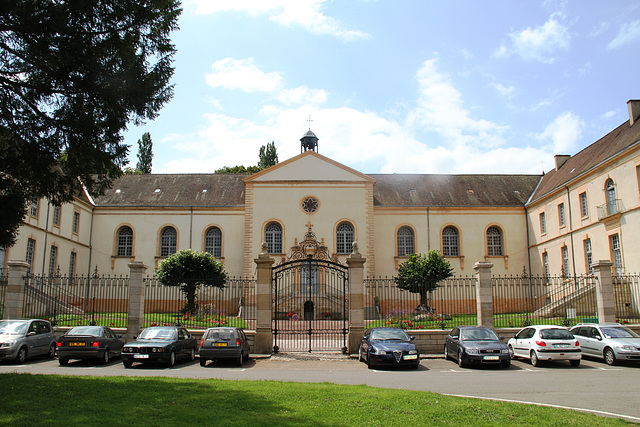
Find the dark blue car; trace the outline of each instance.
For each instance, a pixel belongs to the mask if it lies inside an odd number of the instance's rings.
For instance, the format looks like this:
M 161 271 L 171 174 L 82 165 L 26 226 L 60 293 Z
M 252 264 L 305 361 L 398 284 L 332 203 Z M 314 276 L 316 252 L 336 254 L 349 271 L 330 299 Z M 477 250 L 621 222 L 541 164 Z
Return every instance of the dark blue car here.
M 359 346 L 359 360 L 367 363 L 369 369 L 379 366 L 400 367 L 405 366 L 413 369 L 417 369 L 420 363 L 420 354 L 415 344 L 413 343 L 414 337 L 409 337 L 404 330 L 395 328 L 373 328 L 366 331 Z

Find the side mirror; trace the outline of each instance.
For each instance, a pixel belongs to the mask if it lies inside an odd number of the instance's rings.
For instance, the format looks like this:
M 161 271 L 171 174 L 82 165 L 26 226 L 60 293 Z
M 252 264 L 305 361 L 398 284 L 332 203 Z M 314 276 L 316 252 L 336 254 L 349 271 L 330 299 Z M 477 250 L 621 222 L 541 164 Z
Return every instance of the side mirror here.
M 120 339 L 123 337 L 121 335 L 117 335 L 117 338 Z
M 411 336 L 409 337 L 412 342 L 415 338 L 415 336 Z
M 503 336 L 499 336 L 499 339 L 502 341 L 504 341 L 505 337 Z
M 602 340 L 602 337 L 600 335 L 596 335 L 595 338 L 600 341 Z
M 457 335 L 453 335 L 455 336 L 451 336 L 451 338 L 456 340 L 460 337 Z
M 28 332 L 26 336 L 27 336 L 27 337 L 36 335 L 36 332 L 32 331 L 30 332 Z

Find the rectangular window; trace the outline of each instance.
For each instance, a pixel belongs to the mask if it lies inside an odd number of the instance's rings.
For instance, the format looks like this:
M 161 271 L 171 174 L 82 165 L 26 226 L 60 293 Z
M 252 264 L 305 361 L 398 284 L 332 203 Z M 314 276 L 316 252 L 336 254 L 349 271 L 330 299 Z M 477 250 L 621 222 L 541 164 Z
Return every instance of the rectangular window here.
M 558 205 L 558 211 L 559 227 L 564 227 L 565 225 L 565 210 L 564 203 L 562 203 Z
M 75 234 L 77 234 L 79 229 L 80 213 L 79 212 L 75 212 L 73 213 L 72 232 Z
M 579 194 L 580 204 L 580 209 L 581 217 L 583 218 L 588 217 L 588 212 L 587 197 L 586 192 L 584 192 Z
M 587 271 L 590 275 L 593 272 L 592 267 L 593 256 L 592 255 L 592 251 L 590 239 L 586 239 L 585 241 L 584 239 L 585 260 L 587 269 Z
M 29 265 L 27 272 L 27 274 L 30 274 L 33 267 L 34 258 L 35 250 L 35 245 L 36 243 L 34 239 L 29 238 L 27 242 L 27 246 L 25 258 L 26 261 Z
M 58 226 L 60 226 L 60 222 L 61 208 L 60 206 L 54 206 L 53 217 L 53 225 Z
M 539 214 L 540 220 L 540 229 L 542 235 L 546 234 L 546 224 L 545 213 L 543 212 Z
M 39 203 L 39 199 L 34 197 L 32 200 L 30 208 L 30 215 L 36 218 L 38 217 L 38 211 Z
M 52 245 L 50 251 L 49 275 L 50 277 L 55 275 L 56 271 L 57 259 L 57 247 Z
M 569 276 L 570 272 L 569 267 L 569 260 L 568 247 L 563 245 L 562 250 L 562 264 L 563 268 L 562 275 L 565 277 Z
M 615 234 L 610 237 L 612 256 L 613 254 L 614 267 L 616 276 L 621 276 L 623 273 L 623 268 L 621 246 L 619 236 L 618 234 Z
M 70 254 L 69 271 L 69 275 L 70 277 L 74 275 L 75 275 L 76 263 L 76 259 L 77 255 L 76 252 L 71 252 Z
M 545 252 L 543 254 L 543 261 L 545 277 L 546 278 L 548 279 L 550 274 L 549 269 L 549 263 L 548 254 L 549 253 Z

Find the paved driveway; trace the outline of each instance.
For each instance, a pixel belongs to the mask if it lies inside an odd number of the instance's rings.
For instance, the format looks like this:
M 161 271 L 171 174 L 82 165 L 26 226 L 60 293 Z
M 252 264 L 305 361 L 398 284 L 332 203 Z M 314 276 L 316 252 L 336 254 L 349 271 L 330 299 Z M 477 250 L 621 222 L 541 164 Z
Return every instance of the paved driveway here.
M 337 355 L 278 355 L 270 358 L 250 360 L 240 368 L 228 363 L 213 363 L 204 368 L 199 365 L 198 361 L 178 363 L 174 368 L 165 368 L 158 366 L 136 365 L 131 369 L 124 369 L 118 358 L 105 367 L 85 361 L 73 361 L 63 367 L 59 366 L 57 360 L 32 360 L 23 365 L 0 364 L 0 373 L 11 372 L 27 372 L 41 374 L 85 375 L 102 376 L 161 376 L 183 378 L 212 378 L 238 380 L 274 380 L 304 382 L 329 382 L 341 384 L 365 384 L 376 387 L 421 390 L 447 394 L 553 405 L 585 410 L 602 415 L 624 416 L 631 421 L 640 422 L 640 407 L 637 403 L 640 395 L 640 364 L 630 364 L 611 367 L 599 361 L 584 359 L 579 368 L 571 368 L 567 362 L 549 363 L 539 368 L 533 368 L 528 362 L 514 361 L 509 369 L 491 368 L 459 368 L 454 362 L 441 359 L 422 359 L 419 370 L 368 370 L 364 363 Z

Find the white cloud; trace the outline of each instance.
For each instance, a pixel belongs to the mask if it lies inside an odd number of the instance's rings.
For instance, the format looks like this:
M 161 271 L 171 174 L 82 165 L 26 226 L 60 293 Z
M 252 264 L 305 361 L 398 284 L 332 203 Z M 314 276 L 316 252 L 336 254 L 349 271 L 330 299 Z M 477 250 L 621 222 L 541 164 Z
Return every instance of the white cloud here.
M 193 6 L 196 14 L 213 14 L 223 12 L 244 12 L 253 16 L 266 15 L 272 20 L 284 26 L 302 28 L 314 34 L 329 35 L 347 41 L 370 38 L 370 34 L 357 30 L 351 30 L 344 27 L 340 22 L 333 18 L 325 15 L 322 11 L 327 0 L 235 0 L 231 1 L 211 0 L 185 0 L 185 6 Z
M 253 58 L 243 59 L 224 58 L 212 64 L 212 72 L 205 75 L 205 79 L 207 84 L 212 87 L 222 87 L 228 89 L 239 89 L 249 93 L 256 92 L 272 92 L 280 89 L 283 85 L 283 79 L 280 73 L 275 72 L 265 73 L 256 66 Z
M 607 31 L 610 25 L 608 22 L 601 22 L 592 28 L 589 34 L 589 37 L 596 37 L 601 34 Z
M 502 95 L 508 97 L 512 97 L 515 93 L 515 88 L 513 85 L 507 86 L 505 86 L 499 83 L 490 83 L 491 86 L 495 89 Z
M 623 24 L 618 34 L 606 47 L 610 50 L 617 49 L 630 44 L 640 41 L 640 20 L 635 21 Z
M 323 89 L 311 89 L 305 86 L 301 86 L 296 88 L 282 90 L 277 95 L 277 99 L 283 103 L 289 105 L 298 105 L 306 103 L 317 104 L 325 103 L 328 97 L 327 92 Z
M 536 135 L 536 138 L 542 141 L 550 141 L 552 150 L 556 154 L 570 154 L 576 151 L 577 143 L 582 134 L 584 123 L 578 116 L 570 112 L 565 112 L 560 115 L 551 123 L 550 123 L 542 133 Z
M 555 61 L 554 53 L 560 50 L 567 50 L 570 44 L 571 36 L 567 27 L 561 23 L 556 18 L 559 14 L 554 14 L 543 25 L 533 28 L 529 27 L 521 31 L 510 33 L 511 44 L 510 48 L 503 44 L 494 53 L 494 57 L 503 57 L 508 56 L 511 52 L 526 60 L 534 60 L 549 64 Z

